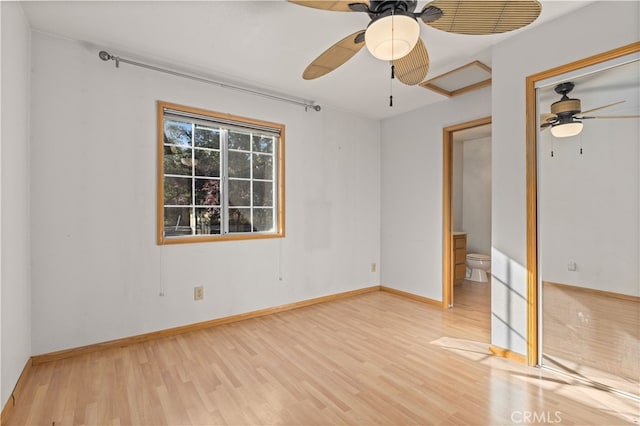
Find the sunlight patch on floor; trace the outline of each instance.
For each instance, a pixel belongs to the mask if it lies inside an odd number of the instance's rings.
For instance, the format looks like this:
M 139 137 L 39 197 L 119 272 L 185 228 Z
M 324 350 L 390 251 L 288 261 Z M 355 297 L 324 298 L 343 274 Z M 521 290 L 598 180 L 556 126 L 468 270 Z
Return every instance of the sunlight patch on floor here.
M 483 364 L 493 369 L 503 370 L 512 377 L 523 382 L 528 383 L 545 390 L 550 391 L 580 404 L 584 404 L 615 416 L 626 422 L 640 424 L 640 402 L 606 390 L 592 384 L 582 383 L 567 376 L 550 370 L 526 366 L 492 355 L 489 351 L 489 344 L 471 340 L 444 336 L 430 342 L 432 344 L 469 360 Z

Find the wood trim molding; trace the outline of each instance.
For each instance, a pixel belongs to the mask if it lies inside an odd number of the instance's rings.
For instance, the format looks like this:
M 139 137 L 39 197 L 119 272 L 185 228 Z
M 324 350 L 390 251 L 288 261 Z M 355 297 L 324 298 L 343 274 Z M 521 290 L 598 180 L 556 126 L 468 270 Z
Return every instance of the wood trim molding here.
M 495 356 L 501 357 L 524 365 L 527 364 L 527 358 L 523 355 L 504 348 L 499 347 L 494 345 L 489 345 L 489 352 Z
M 396 289 L 384 286 L 380 286 L 380 290 L 389 293 L 414 300 L 423 303 L 439 307 L 443 307 L 443 303 L 439 301 L 422 296 L 416 295 L 415 294 Z
M 633 302 L 640 303 L 640 296 L 636 296 L 602 290 L 583 287 L 567 284 L 545 281 L 543 281 L 543 286 L 549 286 L 568 289 L 573 291 L 577 291 L 585 293 L 589 293 L 597 296 L 614 298 L 623 300 L 627 300 Z
M 164 112 L 162 104 L 159 100 L 156 105 L 156 135 L 157 139 L 156 146 L 156 200 L 156 243 L 160 245 L 164 244 L 163 232 L 164 232 L 163 216 L 164 202 L 163 171 L 164 169 L 164 156 L 161 149 L 163 146 L 163 142 L 164 126 L 163 122 L 164 118 Z
M 453 186 L 453 133 L 458 131 L 489 124 L 493 121 L 491 117 L 486 117 L 443 128 L 443 230 L 442 234 L 443 242 L 443 268 L 442 272 L 443 280 L 443 295 L 442 306 L 446 308 L 452 306 L 454 302 L 453 287 L 453 252 L 452 248 L 453 226 L 452 196 Z
M 304 307 L 377 291 L 383 291 L 435 306 L 442 307 L 442 302 L 388 287 L 380 286 L 372 286 L 364 288 L 330 295 L 279 306 L 216 319 L 177 327 L 123 338 L 79 347 L 57 351 L 33 356 L 29 362 L 29 366 L 73 357 L 108 349 L 129 346 L 134 344 L 190 332 L 249 319 L 292 310 Z
M 538 329 L 539 319 L 538 274 L 538 246 L 537 183 L 537 118 L 536 91 L 535 86 L 537 82 L 569 72 L 635 53 L 640 51 L 640 42 L 635 42 L 624 46 L 541 72 L 526 77 L 526 192 L 526 241 L 527 283 L 527 361 L 530 366 L 537 365 L 539 361 L 539 333 Z
M 431 90 L 448 97 L 452 97 L 456 96 L 491 85 L 492 81 L 491 75 L 492 69 L 480 61 L 477 60 L 432 78 L 419 84 L 422 87 Z M 453 74 L 472 67 L 476 67 L 487 72 L 488 74 L 488 78 L 450 91 L 437 85 L 438 80 L 445 78 Z
M 442 245 L 443 249 L 443 259 L 442 274 L 443 278 L 442 305 L 445 309 L 453 305 L 453 265 L 452 246 L 453 226 L 452 213 L 453 161 L 453 132 L 446 127 L 443 131 L 443 230 L 442 235 L 443 241 Z
M 534 83 L 552 77 L 604 62 L 638 52 L 640 51 L 640 41 L 630 44 L 582 59 L 544 71 L 532 75 L 527 77 L 527 81 L 532 80 Z
M 31 373 L 31 369 L 33 365 L 32 358 L 29 358 L 26 363 L 20 376 L 9 398 L 3 407 L 0 416 L 0 425 L 5 424 L 8 418 L 10 413 L 19 401 L 22 389 L 27 380 Z
M 373 286 L 364 288 L 320 297 L 284 305 L 249 312 L 192 324 L 157 331 L 94 344 L 32 356 L 24 370 L 29 371 L 32 365 L 36 365 L 109 349 L 129 346 L 134 344 L 172 336 L 217 326 L 287 311 L 322 303 L 377 291 L 383 291 L 431 305 L 441 307 L 442 303 L 436 300 L 384 286 Z M 15 389 L 19 389 L 18 384 Z
M 534 366 L 539 363 L 538 332 L 539 319 L 538 310 L 538 257 L 537 224 L 538 220 L 537 213 L 537 117 L 535 81 L 528 78 L 526 88 L 526 205 L 526 252 L 527 274 L 527 365 Z
M 99 343 L 32 356 L 33 365 L 38 365 L 44 363 L 73 357 L 103 350 L 128 346 L 139 343 L 161 338 L 168 337 L 190 332 L 268 315 L 292 310 L 321 303 L 327 302 L 380 290 L 380 286 L 374 286 L 320 297 L 284 305 L 249 312 L 192 324 L 172 328 Z

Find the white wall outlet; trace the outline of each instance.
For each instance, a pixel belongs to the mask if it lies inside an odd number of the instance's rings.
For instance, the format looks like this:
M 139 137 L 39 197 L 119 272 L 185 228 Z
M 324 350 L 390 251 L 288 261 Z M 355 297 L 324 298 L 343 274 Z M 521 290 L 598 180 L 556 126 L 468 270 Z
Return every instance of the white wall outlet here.
M 377 266 L 376 262 L 372 262 L 370 268 L 371 272 L 376 272 L 377 268 Z
M 568 271 L 575 271 L 577 270 L 577 266 L 576 262 L 572 261 L 571 260 L 568 264 Z
M 202 286 L 198 286 L 194 287 L 194 300 L 196 301 L 205 299 L 204 298 L 204 287 Z

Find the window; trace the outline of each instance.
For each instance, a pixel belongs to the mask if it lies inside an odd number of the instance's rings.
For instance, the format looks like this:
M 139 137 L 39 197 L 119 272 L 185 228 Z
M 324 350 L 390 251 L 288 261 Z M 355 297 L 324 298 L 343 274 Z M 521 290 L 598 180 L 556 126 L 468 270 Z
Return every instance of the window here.
M 284 125 L 277 124 L 196 109 L 158 101 L 158 244 L 163 244 L 242 239 L 283 237 L 284 231 Z

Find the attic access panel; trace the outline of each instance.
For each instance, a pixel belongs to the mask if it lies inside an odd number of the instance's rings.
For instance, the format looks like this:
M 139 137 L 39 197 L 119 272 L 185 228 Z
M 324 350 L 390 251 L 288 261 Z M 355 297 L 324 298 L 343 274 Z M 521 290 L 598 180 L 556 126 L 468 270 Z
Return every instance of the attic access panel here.
M 455 96 L 490 85 L 491 83 L 491 68 L 479 61 L 472 62 L 423 82 L 419 85 L 425 88 L 449 97 Z

